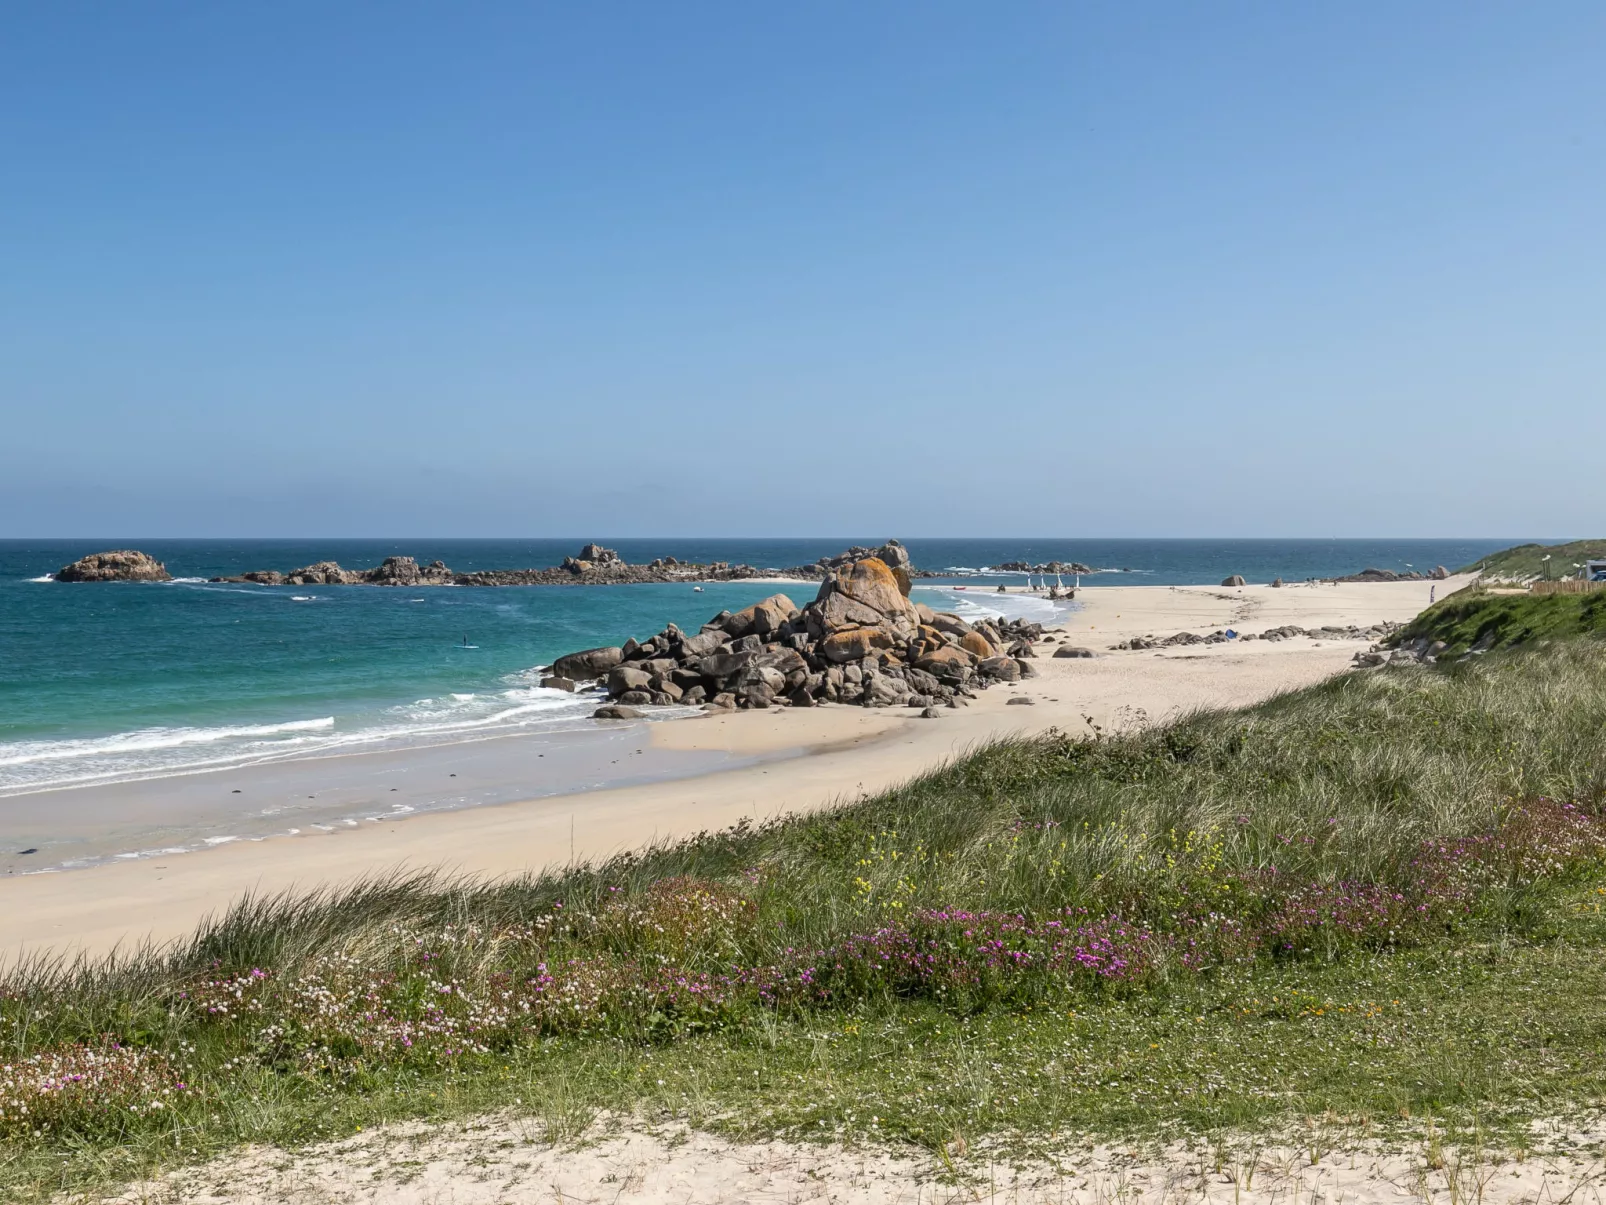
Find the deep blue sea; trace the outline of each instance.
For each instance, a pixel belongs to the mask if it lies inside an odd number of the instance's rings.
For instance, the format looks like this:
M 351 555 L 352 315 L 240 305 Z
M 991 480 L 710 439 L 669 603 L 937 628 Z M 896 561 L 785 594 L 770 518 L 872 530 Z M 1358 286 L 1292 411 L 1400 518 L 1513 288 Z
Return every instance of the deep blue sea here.
M 745 606 L 783 587 L 761 584 L 672 585 L 472 588 L 270 587 L 208 583 L 207 578 L 262 568 L 288 569 L 324 559 L 365 568 L 392 554 L 442 560 L 456 570 L 551 566 L 579 550 L 580 540 L 183 541 L 181 540 L 0 541 L 0 795 L 401 743 L 442 743 L 505 732 L 582 726 L 592 704 L 538 686 L 536 669 L 565 652 L 656 632 L 670 620 L 692 629 L 721 609 Z M 1238 572 L 1253 582 L 1338 575 L 1365 568 L 1458 567 L 1512 542 L 1507 540 L 995 540 L 907 540 L 917 567 L 975 570 L 973 585 L 1024 579 L 984 571 L 1006 561 L 1080 561 L 1109 571 L 1083 580 L 1083 586 L 1206 584 Z M 669 555 L 700 562 L 719 560 L 780 568 L 835 554 L 851 543 L 879 544 L 869 537 L 855 540 L 603 540 L 633 563 Z M 114 547 L 137 547 L 163 560 L 178 580 L 167 584 L 61 584 L 47 576 L 81 555 Z M 1004 601 L 924 582 L 915 596 L 941 609 L 1008 607 L 1014 613 L 1052 615 L 1043 599 L 1014 596 Z

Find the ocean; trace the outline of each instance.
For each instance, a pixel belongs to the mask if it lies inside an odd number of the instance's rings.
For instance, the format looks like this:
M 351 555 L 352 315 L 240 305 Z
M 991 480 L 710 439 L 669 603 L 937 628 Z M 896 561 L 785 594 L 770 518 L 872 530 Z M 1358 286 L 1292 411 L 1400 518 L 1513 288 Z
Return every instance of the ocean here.
M 145 780 L 354 751 L 448 745 L 513 732 L 586 733 L 593 702 L 538 687 L 539 668 L 565 652 L 654 633 L 671 621 L 692 630 L 721 609 L 738 609 L 785 587 L 759 583 L 630 586 L 461 588 L 277 587 L 212 583 L 206 579 L 261 568 L 287 569 L 325 559 L 363 568 L 394 554 L 441 560 L 456 570 L 556 565 L 584 541 L 429 540 L 219 541 L 124 540 L 0 541 L 0 843 L 8 840 L 6 799 L 62 788 Z M 1002 561 L 1080 561 L 1108 571 L 1083 579 L 1083 586 L 1213 584 L 1236 572 L 1252 582 L 1337 575 L 1370 566 L 1398 569 L 1467 564 L 1510 541 L 1063 540 L 906 540 L 916 566 L 971 572 L 966 593 L 945 582 L 917 582 L 916 598 L 938 608 L 1055 619 L 1054 605 L 1038 597 L 988 595 L 973 587 L 1025 579 L 987 571 Z M 603 540 L 633 563 L 664 556 L 782 568 L 880 539 L 767 540 Z M 47 575 L 86 553 L 113 547 L 138 547 L 163 561 L 178 580 L 165 584 L 61 584 Z M 807 602 L 809 589 L 793 587 L 795 601 Z

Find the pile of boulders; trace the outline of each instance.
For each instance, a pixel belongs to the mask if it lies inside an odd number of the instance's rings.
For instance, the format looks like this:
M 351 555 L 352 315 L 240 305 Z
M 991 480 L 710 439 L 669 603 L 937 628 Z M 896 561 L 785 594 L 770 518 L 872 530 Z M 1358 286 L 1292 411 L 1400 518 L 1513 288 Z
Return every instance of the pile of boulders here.
M 847 703 L 871 706 L 953 707 L 990 685 L 1035 676 L 1032 645 L 1044 634 L 1040 624 L 1022 621 L 966 620 L 910 601 L 907 554 L 895 544 L 835 565 L 813 601 L 800 608 L 784 594 L 775 594 L 739 612 L 718 614 L 693 634 L 672 625 L 647 640 L 587 650 L 558 658 L 542 685 L 574 690 L 583 681 L 600 680 L 614 704 L 597 714 L 620 719 L 642 705 L 701 705 L 708 710 Z
M 147 554 L 133 550 L 115 550 L 89 555 L 63 567 L 54 574 L 54 580 L 61 582 L 164 582 L 173 580 L 164 565 Z

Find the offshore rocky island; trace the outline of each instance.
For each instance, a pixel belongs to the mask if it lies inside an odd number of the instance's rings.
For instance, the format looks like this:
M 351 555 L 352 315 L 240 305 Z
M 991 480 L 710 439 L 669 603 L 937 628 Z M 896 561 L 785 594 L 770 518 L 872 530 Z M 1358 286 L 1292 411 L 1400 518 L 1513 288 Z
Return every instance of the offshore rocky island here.
M 822 581 L 844 565 L 877 551 L 857 545 L 834 557 L 823 557 L 814 563 L 775 570 L 725 562 L 697 563 L 664 556 L 645 564 L 627 563 L 616 551 L 591 542 L 555 567 L 455 572 L 438 559 L 422 566 L 414 557 L 395 556 L 370 569 L 347 569 L 331 560 L 284 571 L 267 569 L 214 578 L 210 581 L 267 585 L 488 586 L 572 585 L 727 582 L 777 577 L 809 581 Z M 53 578 L 62 582 L 159 582 L 173 580 L 163 564 L 145 553 L 130 549 L 92 554 L 59 569 Z M 883 547 L 909 578 L 936 578 L 962 575 L 913 569 L 902 546 L 895 539 Z M 1084 566 L 1075 571 L 1092 572 Z

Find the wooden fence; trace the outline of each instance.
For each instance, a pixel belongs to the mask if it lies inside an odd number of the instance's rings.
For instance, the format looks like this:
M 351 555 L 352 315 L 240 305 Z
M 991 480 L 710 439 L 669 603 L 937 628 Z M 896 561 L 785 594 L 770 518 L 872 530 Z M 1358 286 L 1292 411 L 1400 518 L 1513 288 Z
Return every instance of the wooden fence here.
M 1560 594 L 1578 594 L 1606 590 L 1606 582 L 1587 581 L 1575 578 L 1558 580 L 1533 582 L 1530 587 L 1530 593 L 1537 595 Z

